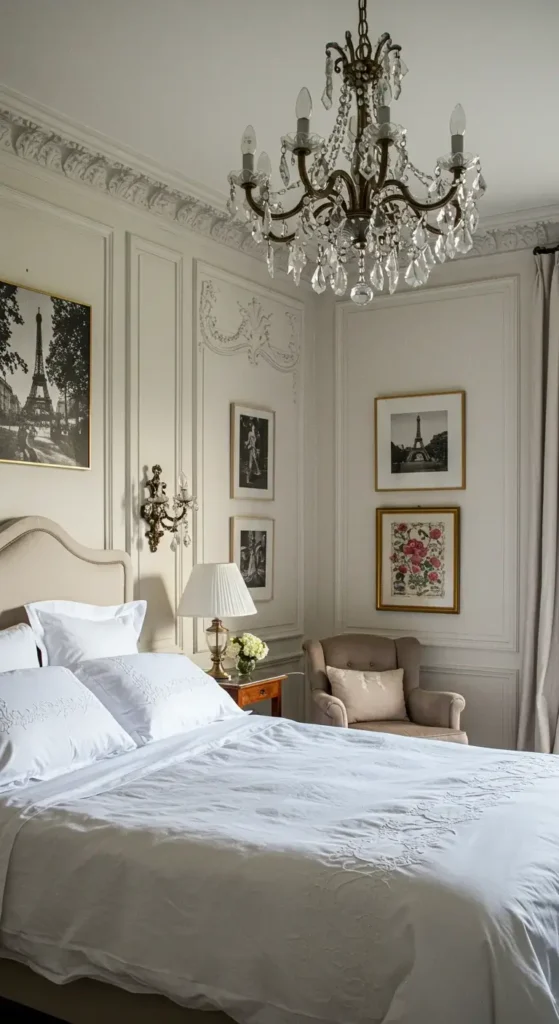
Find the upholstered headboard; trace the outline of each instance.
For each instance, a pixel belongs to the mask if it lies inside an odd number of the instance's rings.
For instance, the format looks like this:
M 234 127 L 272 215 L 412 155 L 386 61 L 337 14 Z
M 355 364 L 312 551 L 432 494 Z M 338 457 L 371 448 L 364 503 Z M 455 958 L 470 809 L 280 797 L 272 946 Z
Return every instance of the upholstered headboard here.
M 23 517 L 0 525 L 0 629 L 26 619 L 23 606 L 30 601 L 57 599 L 72 600 L 95 604 L 119 604 L 131 599 L 133 585 L 132 562 L 125 552 L 88 549 L 77 543 L 55 522 L 43 517 Z

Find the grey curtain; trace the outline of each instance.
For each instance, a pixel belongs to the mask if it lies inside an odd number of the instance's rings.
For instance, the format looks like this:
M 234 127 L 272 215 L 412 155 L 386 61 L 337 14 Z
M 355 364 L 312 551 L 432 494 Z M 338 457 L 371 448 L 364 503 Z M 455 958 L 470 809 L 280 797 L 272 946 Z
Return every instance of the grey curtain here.
M 533 407 L 530 496 L 530 514 L 526 587 L 527 608 L 522 671 L 518 748 L 559 754 L 559 484 L 559 252 L 535 255 L 537 270 L 534 301 L 534 325 L 531 350 L 532 364 Z

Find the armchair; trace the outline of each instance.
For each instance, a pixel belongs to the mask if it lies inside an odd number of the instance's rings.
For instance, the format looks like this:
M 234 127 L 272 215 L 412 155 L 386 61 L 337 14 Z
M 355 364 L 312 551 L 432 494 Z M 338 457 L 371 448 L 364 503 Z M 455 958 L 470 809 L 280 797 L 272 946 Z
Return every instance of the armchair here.
M 424 690 L 419 686 L 421 645 L 416 638 L 406 637 L 395 640 L 374 635 L 360 634 L 341 634 L 321 641 L 308 639 L 303 645 L 306 658 L 306 672 L 311 690 L 314 722 L 320 724 L 393 733 L 419 738 L 427 738 L 462 743 L 468 743 L 467 734 L 460 728 L 460 716 L 466 704 L 462 695 L 450 692 Z M 398 668 L 404 668 L 403 686 L 408 720 L 359 722 L 348 725 L 346 709 L 342 701 L 332 694 L 325 666 L 362 671 L 383 671 Z

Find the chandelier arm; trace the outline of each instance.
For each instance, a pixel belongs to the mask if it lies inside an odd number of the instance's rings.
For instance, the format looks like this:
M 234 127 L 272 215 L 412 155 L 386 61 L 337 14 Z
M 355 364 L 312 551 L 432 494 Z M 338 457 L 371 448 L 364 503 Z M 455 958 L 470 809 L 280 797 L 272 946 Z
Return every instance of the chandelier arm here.
M 333 42 L 329 42 L 326 46 L 326 53 L 329 57 L 329 51 L 333 49 L 338 53 L 344 64 L 344 68 L 348 63 L 348 59 L 346 54 L 343 48 L 337 43 Z
M 385 188 L 392 187 L 397 188 L 413 210 L 427 212 L 437 210 L 452 202 L 454 199 L 458 190 L 458 182 L 452 185 L 446 195 L 438 201 L 430 203 L 423 203 L 415 198 L 408 187 L 396 179 L 388 179 L 384 184 Z
M 345 183 L 348 189 L 350 198 L 350 208 L 356 209 L 358 202 L 358 198 L 354 182 L 348 172 L 342 169 L 334 171 L 329 177 L 327 185 L 322 189 L 318 190 L 314 189 L 308 176 L 306 165 L 306 154 L 304 150 L 298 150 L 297 154 L 298 160 L 298 168 L 301 181 L 306 191 L 306 194 L 314 199 L 328 198 L 334 190 L 337 179 L 342 179 Z
M 378 64 L 380 55 L 385 44 L 389 41 L 391 42 L 391 38 L 389 33 L 385 32 L 381 36 L 378 42 L 376 50 L 374 56 L 373 61 Z
M 354 62 L 355 58 L 355 51 L 352 38 L 352 34 L 349 30 L 345 32 L 346 45 L 349 52 L 351 62 Z
M 287 244 L 291 242 L 295 239 L 296 235 L 295 230 L 289 234 L 282 236 L 278 235 L 271 231 L 268 236 L 264 236 L 267 241 L 270 241 Z
M 252 193 L 255 185 L 249 182 L 241 186 L 245 191 L 247 201 L 251 209 L 260 217 L 264 218 L 264 210 L 254 199 Z M 303 209 L 305 195 L 303 195 L 297 204 L 289 211 L 278 213 L 271 213 L 272 220 L 280 221 L 281 220 L 287 220 L 296 215 Z

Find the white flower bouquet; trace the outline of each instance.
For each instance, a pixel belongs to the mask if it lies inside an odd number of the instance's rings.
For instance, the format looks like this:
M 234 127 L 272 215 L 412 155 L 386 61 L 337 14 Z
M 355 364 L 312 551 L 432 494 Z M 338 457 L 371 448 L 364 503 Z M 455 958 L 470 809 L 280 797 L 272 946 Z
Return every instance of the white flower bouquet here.
M 266 643 L 252 633 L 244 633 L 230 638 L 226 652 L 228 657 L 235 659 L 238 673 L 242 676 L 249 675 L 255 669 L 257 662 L 264 659 L 268 654 L 269 649 Z

